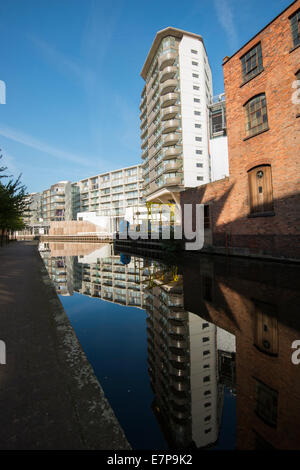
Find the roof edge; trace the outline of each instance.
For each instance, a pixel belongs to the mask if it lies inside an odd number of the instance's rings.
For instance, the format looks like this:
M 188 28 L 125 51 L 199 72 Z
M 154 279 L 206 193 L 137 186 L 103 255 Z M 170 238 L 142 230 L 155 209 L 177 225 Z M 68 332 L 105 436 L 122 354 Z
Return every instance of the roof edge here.
M 176 37 L 181 39 L 184 36 L 188 36 L 197 39 L 203 43 L 204 48 L 205 48 L 203 39 L 200 35 L 193 33 L 180 29 L 173 27 L 169 26 L 157 32 L 147 57 L 140 74 L 145 81 L 146 76 L 154 56 L 158 48 L 160 43 L 165 37 L 170 36 Z
M 223 66 L 228 62 L 236 55 L 246 46 L 254 39 L 260 34 L 267 28 L 283 14 L 298 2 L 300 0 L 295 0 L 283 10 L 260 30 L 244 44 L 233 54 L 230 57 L 226 56 L 223 60 Z

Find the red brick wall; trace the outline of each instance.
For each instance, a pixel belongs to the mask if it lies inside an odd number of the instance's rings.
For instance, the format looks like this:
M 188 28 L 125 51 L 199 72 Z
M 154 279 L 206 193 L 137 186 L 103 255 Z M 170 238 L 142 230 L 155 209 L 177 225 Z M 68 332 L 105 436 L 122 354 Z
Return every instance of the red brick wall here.
M 201 256 L 201 260 L 194 256 L 184 261 L 183 273 L 184 307 L 187 311 L 192 312 L 235 335 L 236 339 L 236 385 L 237 397 L 236 401 L 237 421 L 237 449 L 255 449 L 255 431 L 272 446 L 278 449 L 298 449 L 300 440 L 299 412 L 300 406 L 300 365 L 294 365 L 291 360 L 292 353 L 291 344 L 300 337 L 299 305 L 300 297 L 297 281 L 299 276 L 299 267 L 293 265 L 267 264 L 252 260 L 225 259 L 221 257 L 212 257 Z M 255 303 L 258 301 L 270 304 L 278 323 L 278 355 L 273 357 L 262 352 L 255 347 Z M 255 413 L 256 403 L 255 378 L 278 392 L 277 427 L 272 427 L 265 423 Z M 212 299 L 208 302 L 203 297 L 201 277 L 210 272 L 212 277 Z
M 226 105 L 230 178 L 185 192 L 181 194 L 181 203 L 214 201 L 211 211 L 213 230 L 213 242 L 215 246 L 224 246 L 227 238 L 232 247 L 247 248 L 250 253 L 256 253 L 294 258 L 300 258 L 300 182 L 300 118 L 296 118 L 299 106 L 292 104 L 292 94 L 296 91 L 291 87 L 296 78 L 295 73 L 300 69 L 300 48 L 293 50 L 289 16 L 300 7 L 300 0 L 283 13 L 224 64 L 224 77 Z M 249 218 L 248 170 L 263 163 L 271 164 L 275 216 Z M 263 92 L 266 96 L 269 130 L 246 140 L 245 127 L 244 104 L 252 97 Z M 264 71 L 241 87 L 242 81 L 241 62 L 239 58 L 261 41 Z

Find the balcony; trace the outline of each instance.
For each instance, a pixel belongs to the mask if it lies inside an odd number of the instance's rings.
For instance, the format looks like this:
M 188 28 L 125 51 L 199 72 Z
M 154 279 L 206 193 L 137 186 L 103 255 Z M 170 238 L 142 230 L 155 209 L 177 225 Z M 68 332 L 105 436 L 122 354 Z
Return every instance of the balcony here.
M 163 123 L 162 128 L 162 134 L 166 134 L 172 132 L 174 132 L 179 126 L 179 120 L 175 119 L 176 120 L 172 119 L 173 120 L 169 120 Z
M 163 172 L 165 173 L 169 173 L 183 169 L 182 168 L 182 161 L 183 160 L 179 159 L 177 161 L 173 163 L 169 163 L 165 165 Z
M 161 120 L 164 121 L 171 119 L 172 119 L 178 114 L 179 108 L 178 106 L 171 106 L 162 110 Z
M 167 80 L 171 78 L 171 79 L 175 77 L 177 71 L 177 67 L 175 66 L 171 66 L 164 68 L 161 74 L 160 83 L 164 83 Z
M 175 52 L 169 52 L 162 55 L 158 58 L 158 66 L 161 71 L 166 67 L 171 66 L 173 65 L 176 59 L 177 55 Z
M 176 177 L 165 178 L 165 182 L 164 184 L 165 186 L 180 185 L 181 183 L 181 178 L 180 176 L 176 176 Z M 179 333 L 181 333 L 180 331 Z
M 141 155 L 142 159 L 145 159 L 148 155 L 148 148 L 144 148 L 142 154 Z
M 175 104 L 177 101 L 179 96 L 178 92 L 172 92 L 174 93 L 169 93 L 161 97 L 161 107 L 164 108 L 168 107 Z
M 176 146 L 178 147 L 171 147 L 165 150 L 163 157 L 163 161 L 164 160 L 172 159 L 179 156 L 182 152 L 182 147 L 180 146 Z
M 176 145 L 179 140 L 179 135 L 172 133 L 166 134 L 168 135 L 163 136 L 163 147 L 173 146 Z
M 165 94 L 174 92 L 178 84 L 178 83 L 177 79 L 170 79 L 166 81 L 161 85 L 160 94 L 162 96 L 166 95 Z

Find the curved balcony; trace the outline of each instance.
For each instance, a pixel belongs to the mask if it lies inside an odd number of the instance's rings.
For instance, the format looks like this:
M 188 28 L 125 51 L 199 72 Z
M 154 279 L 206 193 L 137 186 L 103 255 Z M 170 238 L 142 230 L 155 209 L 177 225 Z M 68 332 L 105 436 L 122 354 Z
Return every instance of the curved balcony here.
M 171 106 L 162 110 L 161 119 L 162 121 L 166 121 L 167 120 L 172 119 L 178 114 L 179 108 L 178 106 Z
M 177 101 L 179 96 L 178 92 L 172 92 L 174 93 L 169 93 L 161 97 L 161 107 L 163 108 L 168 107 L 175 104 Z
M 178 177 L 166 178 L 165 182 L 165 186 L 176 186 L 181 184 L 181 178 L 179 175 Z M 182 332 L 182 330 L 181 330 L 177 332 L 179 333 L 180 335 Z M 175 331 L 176 334 L 177 331 Z
M 142 159 L 145 159 L 148 155 L 148 148 L 147 148 L 145 149 L 144 149 L 141 155 Z
M 165 67 L 172 66 L 174 63 L 176 59 L 177 55 L 175 52 L 169 52 L 162 55 L 158 58 L 158 64 L 159 70 L 163 70 Z
M 186 329 L 184 324 L 180 321 L 176 320 L 169 320 L 169 329 L 170 333 L 179 334 L 184 334 L 186 333 Z M 176 179 L 180 180 L 180 177 L 176 178 L 168 178 L 171 180 L 176 180 Z
M 142 141 L 141 148 L 144 150 L 145 149 L 148 143 L 148 139 L 146 138 Z
M 173 147 L 166 149 L 163 156 L 163 160 L 167 160 L 172 159 L 181 155 L 182 151 L 182 147 L 180 146 L 176 146 L 178 147 Z
M 172 133 L 170 133 L 164 136 L 163 137 L 163 144 L 162 142 L 163 147 L 166 147 L 176 145 L 176 144 L 179 140 L 179 135 Z
M 174 92 L 178 84 L 178 81 L 175 79 L 168 79 L 170 80 L 166 80 L 161 86 L 160 93 L 161 96 L 164 96 L 165 94 Z
M 170 163 L 165 165 L 163 172 L 164 173 L 172 173 L 174 172 L 182 169 L 182 162 L 180 158 L 179 160 L 174 163 Z M 182 319 L 184 318 L 179 315 L 181 314 L 178 314 L 178 319 Z M 176 314 L 172 312 L 171 316 L 175 318 L 175 316 Z
M 177 307 L 171 307 L 170 319 L 180 320 L 182 321 L 186 321 L 188 318 L 187 313 L 183 308 Z
M 167 121 L 165 121 L 162 126 L 162 134 L 166 134 L 172 132 L 174 132 L 179 126 L 179 120 L 175 119 Z
M 177 71 L 177 67 L 175 66 L 167 66 L 169 67 L 165 67 L 161 73 L 160 79 L 160 83 L 164 83 L 167 80 L 175 77 Z
M 189 385 L 187 381 L 185 382 L 182 381 L 178 382 L 175 379 L 172 383 L 172 389 L 177 391 L 178 392 L 185 392 L 189 390 Z

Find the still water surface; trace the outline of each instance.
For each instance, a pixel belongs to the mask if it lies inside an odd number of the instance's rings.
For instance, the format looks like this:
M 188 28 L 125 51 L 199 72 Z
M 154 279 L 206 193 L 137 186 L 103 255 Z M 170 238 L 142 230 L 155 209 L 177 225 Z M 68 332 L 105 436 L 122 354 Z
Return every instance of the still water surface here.
M 83 245 L 52 243 L 40 245 L 40 252 L 76 334 L 132 447 L 136 449 L 200 448 L 217 449 L 300 448 L 300 367 L 291 362 L 291 343 L 300 337 L 299 267 L 290 265 L 199 255 L 187 255 L 179 260 L 169 259 L 161 260 L 115 253 L 111 245 Z

